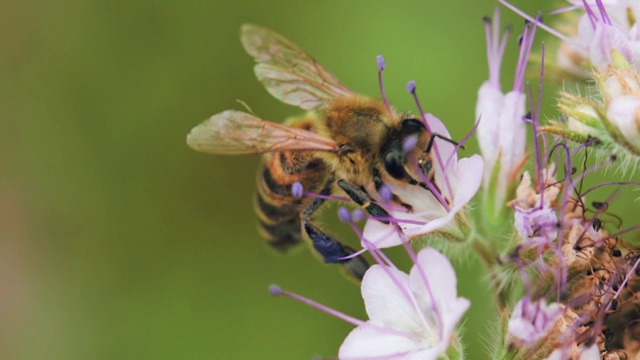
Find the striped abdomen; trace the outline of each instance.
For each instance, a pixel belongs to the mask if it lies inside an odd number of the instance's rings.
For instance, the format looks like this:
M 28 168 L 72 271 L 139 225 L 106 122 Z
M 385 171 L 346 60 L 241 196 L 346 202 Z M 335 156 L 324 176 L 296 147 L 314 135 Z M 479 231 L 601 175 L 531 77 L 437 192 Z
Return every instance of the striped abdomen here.
M 255 201 L 255 210 L 258 217 L 258 228 L 260 233 L 270 245 L 279 250 L 284 251 L 302 241 L 300 212 L 308 202 L 305 198 L 295 198 L 290 194 L 293 183 L 297 181 L 301 183 L 305 191 L 316 192 L 323 186 L 326 175 L 326 167 L 324 163 L 309 152 L 284 152 L 263 155 L 263 165 L 259 168 L 257 190 Z

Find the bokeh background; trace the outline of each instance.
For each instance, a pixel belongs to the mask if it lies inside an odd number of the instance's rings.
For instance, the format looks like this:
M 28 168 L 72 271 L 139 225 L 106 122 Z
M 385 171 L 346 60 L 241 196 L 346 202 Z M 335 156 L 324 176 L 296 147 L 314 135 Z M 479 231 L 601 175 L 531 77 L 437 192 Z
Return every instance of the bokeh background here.
M 271 1 L 218 0 L 214 1 L 133 1 L 29 0 L 2 2 L 0 12 L 0 359 L 307 359 L 315 355 L 333 357 L 351 325 L 288 299 L 270 297 L 266 288 L 273 282 L 359 318 L 366 318 L 358 287 L 343 278 L 337 268 L 323 265 L 304 248 L 287 257 L 271 252 L 256 233 L 252 205 L 257 157 L 213 157 L 191 151 L 184 143 L 190 129 L 212 114 L 227 109 L 241 109 L 240 98 L 262 117 L 278 121 L 301 111 L 275 101 L 254 78 L 251 59 L 242 50 L 238 36 L 239 26 L 247 21 L 270 27 L 298 43 L 354 91 L 378 97 L 375 56 L 383 53 L 387 63 L 385 78 L 387 95 L 399 110 L 416 109 L 405 89 L 407 80 L 416 80 L 423 105 L 448 124 L 454 138 L 461 139 L 473 126 L 476 91 L 487 75 L 482 16 L 491 14 L 496 5 L 493 0 L 417 1 Z M 473 301 L 464 326 L 470 360 L 483 358 L 493 309 L 478 261 L 472 256 L 456 263 L 459 274 L 459 293 Z M 517 49 L 516 36 L 512 34 L 505 62 L 504 85 L 510 87 Z M 335 221 L 335 208 L 329 208 L 322 217 L 343 238 L 355 246 L 356 237 Z M 504 17 L 519 32 L 524 21 L 505 10 Z M 391 252 L 403 267 L 409 266 L 401 251 Z M 536 5 L 521 0 L 518 4 L 533 14 Z M 477 151 L 473 139 L 465 154 Z

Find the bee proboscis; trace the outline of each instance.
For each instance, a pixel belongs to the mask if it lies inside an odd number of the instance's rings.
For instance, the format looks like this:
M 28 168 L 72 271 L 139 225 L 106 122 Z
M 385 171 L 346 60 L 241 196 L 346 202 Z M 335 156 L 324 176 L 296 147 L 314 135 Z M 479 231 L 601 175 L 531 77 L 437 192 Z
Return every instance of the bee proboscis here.
M 308 111 L 305 115 L 281 124 L 265 120 L 244 112 L 228 110 L 213 116 L 193 129 L 187 137 L 187 142 L 194 150 L 212 154 L 234 155 L 245 154 L 263 154 L 263 162 L 258 174 L 258 189 L 255 202 L 260 232 L 274 248 L 285 250 L 301 242 L 305 233 L 312 246 L 326 263 L 340 263 L 348 273 L 358 279 L 362 278 L 369 265 L 361 256 L 351 256 L 355 251 L 340 242 L 333 236 L 315 224 L 313 216 L 325 200 L 321 198 L 297 198 L 292 195 L 291 186 L 298 181 L 307 192 L 328 196 L 336 192 L 343 192 L 370 215 L 381 219 L 388 218 L 389 214 L 381 204 L 380 189 L 390 182 L 400 182 L 427 188 L 421 179 L 433 180 L 432 162 L 429 153 L 436 134 L 429 134 L 423 122 L 409 115 L 400 115 L 382 101 L 358 95 L 350 91 L 303 50 L 282 36 L 268 29 L 254 25 L 244 25 L 241 29 L 241 39 L 245 49 L 256 61 L 255 74 L 273 96 L 285 103 L 296 106 Z M 411 206 L 393 193 L 390 201 L 411 211 Z M 408 150 L 405 145 L 409 137 L 416 137 L 415 146 Z

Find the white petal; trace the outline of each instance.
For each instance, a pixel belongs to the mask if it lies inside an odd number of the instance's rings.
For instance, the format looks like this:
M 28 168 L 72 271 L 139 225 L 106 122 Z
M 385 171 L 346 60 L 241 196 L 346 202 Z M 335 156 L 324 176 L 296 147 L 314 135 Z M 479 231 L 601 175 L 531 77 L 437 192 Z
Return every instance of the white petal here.
M 455 151 L 455 146 L 448 142 L 442 140 L 436 139 L 434 147 L 437 151 L 444 164 L 446 162 L 451 158 L 450 162 L 454 165 L 457 161 L 457 157 Z M 426 118 L 432 133 L 438 134 L 444 138 L 451 139 L 451 136 L 446 127 L 438 118 L 431 114 L 426 114 Z M 436 170 L 439 166 L 439 162 L 435 160 Z
M 430 319 L 440 318 L 442 328 L 441 339 L 441 346 L 446 350 L 452 332 L 455 327 L 462 316 L 470 306 L 470 302 L 466 299 L 457 297 L 457 280 L 455 272 L 449 261 L 444 255 L 433 249 L 429 248 L 424 248 L 419 252 L 417 264 L 413 267 L 409 276 L 409 283 L 413 292 L 414 292 L 424 313 L 428 314 L 435 310 L 438 312 L 436 317 L 430 317 Z M 436 306 L 434 309 L 432 300 L 435 301 Z
M 524 156 L 526 145 L 526 129 L 523 117 L 525 114 L 525 105 L 526 99 L 525 94 L 515 91 L 511 91 L 505 95 L 504 106 L 500 119 L 499 131 L 501 132 L 500 137 L 500 147 L 502 151 L 502 155 L 500 160 L 501 164 L 498 185 L 506 191 L 508 177 L 519 164 Z
M 616 98 L 612 100 L 607 111 L 607 118 L 616 125 L 625 138 L 636 148 L 640 148 L 640 97 L 628 95 Z
M 608 64 L 612 64 L 611 52 L 612 48 L 617 50 L 628 60 L 633 60 L 631 47 L 629 41 L 621 30 L 614 26 L 600 23 L 596 27 L 594 35 L 589 44 L 589 57 L 592 64 L 601 69 L 606 69 Z
M 494 164 L 498 156 L 500 131 L 499 120 L 503 105 L 504 95 L 499 88 L 497 88 L 491 82 L 487 81 L 480 88 L 478 92 L 478 100 L 476 106 L 476 121 L 479 121 L 476 137 L 478 141 L 483 158 L 487 164 Z M 485 177 L 484 181 L 488 182 L 491 175 L 492 166 L 488 166 L 485 170 Z
M 481 186 L 484 161 L 479 155 L 474 155 L 468 158 L 463 158 L 458 162 L 456 172 L 451 174 L 451 185 L 456 187 L 454 191 L 453 204 L 448 212 L 437 202 L 431 193 L 415 186 L 396 187 L 391 188 L 393 192 L 414 206 L 416 213 L 412 214 L 392 211 L 390 213 L 393 217 L 424 222 L 427 224 L 420 224 L 398 223 L 408 239 L 435 231 L 448 225 L 454 218 L 457 212 L 461 210 L 473 197 Z M 368 220 L 363 231 L 363 237 L 381 249 L 402 244 L 402 240 L 392 225 L 382 223 L 376 220 Z M 421 197 L 408 201 L 410 194 L 415 194 Z
M 339 357 L 341 360 L 358 359 L 399 359 L 426 360 L 435 359 L 440 352 L 436 349 L 430 349 L 422 348 L 420 343 L 405 337 L 388 333 L 366 326 L 360 326 L 352 330 L 342 344 L 339 350 Z
M 380 265 L 374 265 L 366 272 L 361 285 L 361 291 L 365 306 L 369 319 L 395 329 L 408 332 L 415 332 L 419 333 L 421 328 L 421 323 L 416 311 L 411 302 L 408 296 L 412 296 L 409 286 L 409 279 L 408 275 L 398 270 L 388 267 L 383 267 Z
M 442 217 L 430 219 L 426 217 L 418 217 L 427 222 L 424 226 L 407 226 L 406 234 L 409 238 L 435 231 L 444 227 L 452 221 L 457 213 L 470 201 L 477 192 L 482 182 L 482 177 L 484 166 L 484 162 L 481 156 L 476 154 L 468 158 L 464 158 L 458 161 L 456 172 L 452 172 L 450 178 L 450 183 L 454 188 L 453 201 L 448 213 L 444 211 Z M 439 185 L 441 189 L 447 185 Z
M 430 289 L 430 293 L 434 296 L 437 304 L 450 302 L 457 298 L 457 280 L 455 271 L 447 258 L 439 252 L 431 248 L 424 248 L 417 254 L 417 262 L 411 270 L 409 277 L 409 284 L 420 300 L 427 300 L 429 305 L 431 302 L 430 295 L 427 289 Z M 428 288 L 425 283 L 425 277 L 428 285 Z

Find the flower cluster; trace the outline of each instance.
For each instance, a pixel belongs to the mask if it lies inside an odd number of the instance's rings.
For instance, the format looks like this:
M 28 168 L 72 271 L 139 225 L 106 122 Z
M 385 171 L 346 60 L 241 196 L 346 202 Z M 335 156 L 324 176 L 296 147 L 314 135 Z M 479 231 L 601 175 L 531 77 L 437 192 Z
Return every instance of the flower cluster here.
M 314 247 L 328 262 L 341 263 L 351 275 L 361 279 L 360 285 L 368 320 L 357 319 L 273 285 L 270 293 L 301 301 L 355 325 L 336 351 L 340 359 L 464 359 L 464 342 L 459 325 L 471 303 L 458 295 L 456 274 L 447 256 L 472 252 L 484 262 L 486 273 L 482 279 L 493 289 L 496 301 L 495 324 L 499 324 L 489 355 L 495 359 L 640 359 L 640 249 L 632 242 L 640 224 L 624 224 L 638 212 L 623 219 L 614 211 L 619 202 L 630 201 L 634 207 L 640 182 L 629 180 L 640 161 L 640 0 L 573 0 L 551 14 L 551 26 L 541 22 L 541 15 L 529 16 L 505 0 L 497 2 L 528 19 L 519 38 L 513 85 L 503 91 L 500 79 L 511 27 L 500 32 L 500 10 L 483 20 L 487 40 L 488 80 L 479 86 L 475 118 L 468 123 L 469 134 L 457 142 L 437 117 L 422 110 L 413 81 L 406 86 L 416 105 L 419 115 L 409 117 L 407 134 L 427 134 L 393 137 L 395 151 L 389 156 L 389 167 L 371 169 L 371 181 L 359 187 L 324 188 L 318 195 L 295 181 L 290 194 L 297 204 L 312 204 L 302 215 L 303 224 L 318 202 L 338 200 L 348 204 L 338 210 L 339 217 L 356 235 L 362 248 L 353 250 L 308 224 Z M 549 98 L 558 98 L 555 111 L 542 108 L 544 78 L 572 82 L 579 91 L 554 93 Z M 382 249 L 401 245 L 414 266 L 406 272 L 397 267 Z M 480 154 L 457 155 L 474 133 L 479 144 Z M 383 57 L 378 57 L 378 76 L 384 108 L 393 115 L 382 85 Z M 539 39 L 542 28 L 556 39 L 546 47 Z M 526 82 L 533 66 L 530 57 L 539 61 L 530 85 Z M 372 257 L 376 263 L 369 268 L 364 256 Z M 469 204 L 477 196 L 478 208 Z M 528 128 L 533 137 L 527 142 Z

